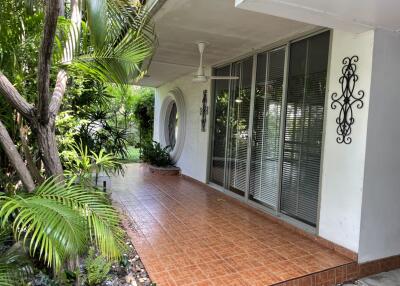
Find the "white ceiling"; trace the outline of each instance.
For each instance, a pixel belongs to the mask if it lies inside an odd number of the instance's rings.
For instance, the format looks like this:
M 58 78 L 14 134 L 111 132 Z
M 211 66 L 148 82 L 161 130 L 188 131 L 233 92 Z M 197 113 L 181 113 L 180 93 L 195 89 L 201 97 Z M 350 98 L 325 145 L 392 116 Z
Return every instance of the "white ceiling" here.
M 375 28 L 379 28 L 391 31 L 400 31 L 400 0 L 236 0 L 236 6 L 240 8 L 261 12 L 268 14 L 296 20 L 308 23 L 332 28 L 336 28 L 356 32 L 361 32 Z
M 198 65 L 199 58 L 196 41 L 202 40 L 209 43 L 206 49 L 204 61 L 206 65 L 212 65 L 235 58 L 272 43 L 298 33 L 314 29 L 316 26 L 268 15 L 235 8 L 235 0 L 167 0 L 160 10 L 155 14 L 154 19 L 159 40 L 159 45 L 149 70 L 149 74 L 140 83 L 141 85 L 154 86 L 156 87 L 186 74 L 195 72 Z

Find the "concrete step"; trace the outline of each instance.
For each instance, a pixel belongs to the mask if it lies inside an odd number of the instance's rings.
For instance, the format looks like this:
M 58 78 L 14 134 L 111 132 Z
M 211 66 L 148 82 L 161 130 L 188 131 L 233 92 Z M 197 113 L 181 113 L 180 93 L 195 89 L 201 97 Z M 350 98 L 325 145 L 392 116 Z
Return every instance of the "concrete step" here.
M 374 275 L 361 279 L 356 283 L 358 284 L 345 284 L 342 286 L 354 286 L 352 285 L 361 286 L 400 286 L 400 269 L 396 269 L 388 272 L 385 272 Z

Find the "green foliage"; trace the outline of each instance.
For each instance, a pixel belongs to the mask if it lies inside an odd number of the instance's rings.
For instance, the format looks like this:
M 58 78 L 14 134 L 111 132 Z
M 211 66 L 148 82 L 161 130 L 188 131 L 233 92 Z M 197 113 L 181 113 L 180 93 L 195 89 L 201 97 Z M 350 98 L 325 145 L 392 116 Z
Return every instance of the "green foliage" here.
M 35 277 L 33 285 L 38 286 L 60 286 L 60 285 L 59 281 L 50 278 L 49 275 L 46 274 L 41 271 L 39 273 L 35 275 Z
M 89 286 L 101 284 L 103 281 L 107 279 L 109 271 L 110 271 L 112 263 L 109 261 L 104 257 L 100 255 L 96 255 L 94 248 L 90 248 L 88 255 L 88 256 L 85 261 L 85 266 L 87 274 L 87 281 Z
M 118 258 L 123 245 L 122 234 L 117 213 L 110 204 L 105 194 L 92 187 L 92 173 L 106 172 L 121 169 L 111 154 L 122 154 L 126 148 L 126 137 L 125 130 L 114 123 L 112 113 L 116 111 L 110 107 L 113 101 L 102 82 L 126 83 L 143 76 L 154 50 L 156 39 L 149 15 L 144 10 L 131 6 L 131 0 L 87 0 L 80 6 L 84 7 L 81 32 L 75 29 L 70 30 L 71 22 L 65 18 L 59 17 L 54 47 L 53 64 L 51 71 L 51 86 L 54 86 L 55 75 L 60 68 L 67 69 L 72 89 L 64 103 L 66 107 L 57 123 L 57 136 L 62 147 L 64 167 L 67 167 L 66 177 L 71 179 L 67 184 L 58 179 L 49 178 L 32 193 L 28 194 L 12 192 L 0 195 L 0 219 L 1 227 L 11 226 L 14 241 L 20 243 L 30 254 L 59 273 L 65 264 L 66 260 L 75 258 L 86 250 L 88 244 L 93 244 L 106 259 Z M 0 12 L 0 72 L 4 73 L 23 96 L 32 104 L 37 104 L 37 71 L 39 48 L 44 26 L 43 1 L 26 1 L 2 0 Z M 15 111 L 0 96 L 0 120 L 5 123 L 17 146 L 18 142 Z M 22 285 L 14 281 L 7 284 L 13 272 L 17 267 L 12 260 L 4 260 L 9 254 L 0 251 L 0 285 Z M 8 190 L 15 182 L 9 179 L 14 177 L 14 172 L 0 149 L 0 191 Z M 75 55 L 71 62 L 61 62 L 64 49 Z M 87 140 L 87 144 L 71 151 L 67 149 L 81 140 Z M 69 50 L 73 45 L 67 44 L 67 38 L 78 44 L 78 50 Z M 29 140 L 33 156 L 37 151 L 37 146 Z M 33 128 L 30 139 L 36 140 Z M 14 262 L 23 260 L 19 256 Z M 66 11 L 70 2 L 66 1 Z
M 72 110 L 61 111 L 56 121 L 57 131 L 56 136 L 61 160 L 65 167 L 65 162 L 74 160 L 76 153 L 71 151 L 71 146 L 78 143 L 75 140 L 79 139 L 80 129 L 82 125 L 87 124 L 87 120 L 79 118 Z
M 132 109 L 133 119 L 137 126 L 139 130 L 141 139 L 140 142 L 147 141 L 151 140 L 153 131 L 154 117 L 154 89 L 150 88 L 141 88 L 141 89 L 136 90 L 135 98 L 134 96 L 131 103 Z
M 43 17 L 41 1 L 34 1 L 30 7 L 26 7 L 24 1 L 6 0 L 2 0 L 0 6 L 0 73 L 3 73 L 13 84 L 17 88 L 21 95 L 31 101 L 35 101 L 37 89 L 36 86 L 37 78 L 36 71 L 38 60 L 38 49 L 40 42 L 41 33 L 43 29 Z M 17 130 L 15 116 L 11 107 L 1 95 L 0 98 L 0 119 L 9 132 L 12 138 L 16 138 Z M 16 181 L 14 179 L 15 171 L 9 168 L 9 163 L 0 146 L 0 172 L 3 176 L 0 180 L 0 190 L 8 187 L 6 185 L 10 183 L 15 185 Z
M 128 141 L 131 146 L 136 146 L 140 145 L 140 142 L 147 140 L 151 140 L 152 136 L 154 119 L 154 89 L 135 86 L 131 86 L 109 85 L 108 88 L 109 93 L 113 95 L 114 98 L 113 105 L 120 107 L 118 111 L 118 125 L 123 127 L 129 130 Z
M 160 143 L 159 143 L 155 141 L 151 142 L 147 142 L 141 147 L 143 148 L 142 153 L 142 159 L 143 161 L 159 167 L 164 167 L 172 165 L 173 163 L 170 157 L 169 152 L 170 148 L 169 146 L 163 147 L 162 147 Z
M 32 270 L 31 263 L 23 249 L 18 242 L 5 250 L 3 249 L 0 253 L 0 285 L 2 286 L 23 285 L 27 278 L 32 274 Z M 0 237 L 1 245 L 4 246 L 7 242 L 2 239 L 12 240 L 8 238 L 8 229 L 3 229 L 0 233 Z
M 132 2 L 128 0 L 99 0 L 95 1 L 85 1 L 86 5 L 86 9 L 83 16 L 84 20 L 84 29 L 82 29 L 82 40 L 78 41 L 78 34 L 70 35 L 75 37 L 74 42 L 81 42 L 80 51 L 66 67 L 70 70 L 77 72 L 81 72 L 101 81 L 106 82 L 122 83 L 126 84 L 142 77 L 147 68 L 144 64 L 145 60 L 151 59 L 157 41 L 154 32 L 154 28 L 150 21 L 149 15 L 147 11 L 139 6 L 132 8 Z
M 126 161 L 131 162 L 136 162 L 134 163 L 140 162 L 140 152 L 139 148 L 135 148 L 134 146 L 129 146 L 128 149 L 128 158 L 127 156 Z
M 65 150 L 70 150 L 70 144 L 74 142 L 82 144 L 97 153 L 103 149 L 108 153 L 124 158 L 127 156 L 127 141 L 128 133 L 127 128 L 118 123 L 118 115 L 119 103 L 114 103 L 114 99 L 105 85 L 89 77 L 80 76 L 75 78 L 71 87 L 67 94 L 63 110 L 60 115 L 57 121 L 57 137 L 63 161 L 68 154 Z
M 28 249 L 31 255 L 37 257 L 59 273 L 66 259 L 75 257 L 84 251 L 89 241 L 95 244 L 102 254 L 109 259 L 118 258 L 123 244 L 123 234 L 120 228 L 118 214 L 112 207 L 103 193 L 77 185 L 71 183 L 65 184 L 54 179 L 48 179 L 31 194 L 10 196 L 1 195 L 0 200 L 1 204 L 0 215 L 2 227 L 11 224 L 15 240 L 21 241 L 22 245 Z
M 40 1 L 36 1 L 30 10 L 25 8 L 24 1 L 6 0 L 2 0 L 0 12 L 0 37 L 0 71 L 4 73 L 24 97 L 30 100 L 36 100 L 36 83 L 37 79 L 35 71 L 38 61 L 38 48 L 40 44 L 41 35 L 44 17 Z
M 69 150 L 65 151 L 67 160 L 64 163 L 66 167 L 65 176 L 71 180 L 79 181 L 79 183 L 89 189 L 93 184 L 93 171 L 97 175 L 103 172 L 107 175 L 110 175 L 111 173 L 122 172 L 122 164 L 115 159 L 112 155 L 106 153 L 102 149 L 97 155 L 94 151 L 89 151 L 87 146 L 79 145 L 73 142 Z

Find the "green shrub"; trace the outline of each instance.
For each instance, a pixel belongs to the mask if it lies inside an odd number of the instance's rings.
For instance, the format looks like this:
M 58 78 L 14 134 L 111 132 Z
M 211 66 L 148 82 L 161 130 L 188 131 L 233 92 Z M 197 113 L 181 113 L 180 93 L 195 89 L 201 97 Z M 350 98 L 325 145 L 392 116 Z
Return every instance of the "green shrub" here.
M 97 257 L 95 251 L 92 247 L 89 251 L 88 256 L 85 261 L 85 265 L 87 273 L 87 281 L 90 286 L 100 284 L 107 279 L 112 263 L 108 261 L 107 261 L 105 257 L 100 255 L 98 256 Z
M 151 142 L 148 142 L 142 145 L 142 153 L 141 158 L 144 162 L 160 167 L 164 167 L 168 166 L 173 165 L 173 163 L 169 153 L 170 147 L 171 146 L 162 147 L 160 143 L 159 143 L 155 141 Z

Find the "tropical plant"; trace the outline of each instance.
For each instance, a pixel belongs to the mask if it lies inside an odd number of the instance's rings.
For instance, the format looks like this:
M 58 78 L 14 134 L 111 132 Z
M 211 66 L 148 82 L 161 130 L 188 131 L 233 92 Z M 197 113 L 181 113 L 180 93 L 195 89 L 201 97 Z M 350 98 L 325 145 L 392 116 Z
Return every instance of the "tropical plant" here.
M 20 243 L 15 243 L 12 237 L 11 229 L 7 228 L 2 228 L 0 231 L 0 285 L 5 286 L 14 285 L 17 283 L 22 285 L 27 278 L 32 274 L 32 268 L 31 263 L 26 254 Z
M 110 271 L 112 263 L 109 261 L 104 257 L 100 255 L 96 255 L 95 249 L 94 248 L 90 248 L 88 255 L 85 261 L 85 266 L 87 274 L 87 281 L 89 285 L 90 286 L 98 285 L 100 284 L 105 280 L 106 280 Z
M 1 1 L 0 18 L 0 55 L 0 69 L 20 92 L 23 97 L 31 101 L 35 101 L 37 92 L 36 87 L 37 79 L 35 75 L 35 70 L 38 64 L 38 48 L 40 44 L 40 36 L 42 31 L 44 15 L 40 5 L 34 5 L 35 13 L 33 13 L 33 7 L 26 7 L 24 1 L 6 0 Z M 12 106 L 6 99 L 0 96 L 0 120 L 8 130 L 10 136 L 18 146 L 19 145 L 18 134 L 19 127 L 25 122 L 15 120 L 17 117 Z M 0 181 L 0 189 L 10 189 L 5 184 L 19 186 L 18 180 L 14 169 L 10 167 L 9 161 L 0 143 L 0 172 L 3 175 Z
M 70 148 L 71 144 L 75 142 L 86 146 L 91 150 L 97 153 L 104 149 L 106 153 L 112 154 L 120 158 L 126 158 L 128 154 L 127 151 L 127 143 L 128 131 L 127 126 L 119 123 L 119 109 L 123 109 L 121 102 L 117 101 L 106 86 L 105 84 L 86 76 L 80 76 L 75 78 L 65 98 L 66 100 L 56 122 L 57 132 L 57 140 L 59 147 L 62 162 L 64 162 Z
M 139 143 L 150 141 L 152 137 L 154 121 L 154 89 L 150 88 L 141 88 L 136 90 L 135 96 L 132 98 L 131 107 L 133 116 L 133 120 L 136 124 L 139 130 L 139 139 L 140 137 Z
M 96 107 L 91 109 L 84 115 L 86 122 L 82 124 L 77 137 L 80 140 L 93 151 L 98 152 L 103 149 L 107 152 L 123 158 L 127 157 L 127 140 L 128 132 L 125 128 L 120 128 L 114 124 L 114 115 L 112 112 Z
M 122 164 L 111 155 L 106 153 L 102 150 L 97 154 L 93 151 L 89 151 L 87 146 L 85 146 L 81 143 L 80 145 L 73 143 L 70 150 L 67 153 L 66 158 L 68 158 L 64 163 L 66 167 L 66 171 L 64 173 L 69 180 L 77 181 L 86 188 L 90 188 L 93 184 L 93 173 L 95 173 L 95 183 L 97 187 L 97 178 L 100 173 L 104 173 L 109 176 L 112 173 L 119 173 L 123 172 Z
M 69 1 L 70 7 L 71 22 L 59 17 L 61 0 L 44 1 L 42 9 L 32 10 L 33 14 L 40 13 L 45 15 L 40 25 L 42 32 L 39 49 L 37 51 L 37 70 L 29 76 L 38 80 L 32 86 L 37 88 L 35 99 L 25 98 L 21 88 L 8 78 L 9 75 L 0 72 L 0 93 L 3 97 L 24 119 L 26 123 L 34 133 L 33 139 L 37 142 L 37 146 L 47 177 L 54 176 L 61 178 L 63 171 L 62 165 L 58 152 L 55 133 L 55 120 L 59 111 L 67 86 L 67 77 L 79 73 L 90 74 L 95 79 L 120 83 L 126 83 L 141 77 L 146 70 L 145 62 L 149 62 L 154 50 L 156 39 L 154 35 L 153 27 L 149 21 L 148 13 L 138 5 L 133 7 L 131 0 L 112 0 L 84 1 L 83 5 L 79 5 L 77 0 Z M 0 143 L 10 162 L 16 171 L 26 190 L 32 193 L 36 186 L 40 183 L 28 168 L 19 152 L 13 139 L 2 120 L 0 120 Z M 54 83 L 54 93 L 50 93 L 50 83 Z M 27 81 L 28 77 L 24 75 L 21 82 Z M 18 41 L 25 41 L 22 34 Z M 82 12 L 79 7 L 87 7 Z
M 171 146 L 162 147 L 161 144 L 155 141 L 151 141 L 153 142 L 147 142 L 141 147 L 143 148 L 142 155 L 141 157 L 143 161 L 152 165 L 160 167 L 164 167 L 172 165 L 173 163 L 170 156 L 169 152 L 171 148 L 169 147 Z
M 94 189 L 87 189 L 72 182 L 66 184 L 56 179 L 48 179 L 31 193 L 8 196 L 4 195 L 0 196 L 1 207 L 0 212 L 0 219 L 4 228 L 11 223 L 14 239 L 21 242 L 23 246 L 29 249 L 29 253 L 43 261 L 57 272 L 61 270 L 67 259 L 75 258 L 84 252 L 89 242 L 93 243 L 107 259 L 118 258 L 124 245 L 123 234 L 119 222 L 118 214 L 112 207 L 103 193 Z
M 87 186 L 75 176 L 66 183 L 56 140 L 56 120 L 67 89 L 67 82 L 74 82 L 78 75 L 85 74 L 98 81 L 111 81 L 119 84 L 129 82 L 142 76 L 153 53 L 156 40 L 147 12 L 138 6 L 132 6 L 131 0 L 73 0 L 66 2 L 68 19 L 59 16 L 63 0 L 33 1 L 2 0 L 0 14 L 0 145 L 0 176 L 8 178 L 6 183 L 0 182 L 0 190 L 7 192 L 0 195 L 0 225 L 2 229 L 11 226 L 14 241 L 20 243 L 30 254 L 58 272 L 64 267 L 67 260 L 73 260 L 84 251 L 90 242 L 108 259 L 119 257 L 123 242 L 117 214 L 110 204 L 105 194 Z M 112 159 L 103 153 L 90 154 L 92 162 L 79 165 L 82 177 L 92 172 L 101 172 Z M 12 261 L 0 261 L 0 283 L 13 279 L 8 267 Z M 27 9 L 23 6 L 24 2 L 33 4 Z M 17 174 L 20 181 L 10 181 Z M 21 182 L 27 193 L 21 192 Z M 12 285 L 21 284 L 13 280 Z M 8 257 L 4 251 L 3 258 Z
M 60 286 L 60 279 L 55 277 L 53 278 L 52 278 L 47 274 L 40 271 L 40 272 L 36 274 L 32 282 L 32 285 L 35 286 Z M 71 283 L 70 284 L 71 286 Z

